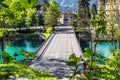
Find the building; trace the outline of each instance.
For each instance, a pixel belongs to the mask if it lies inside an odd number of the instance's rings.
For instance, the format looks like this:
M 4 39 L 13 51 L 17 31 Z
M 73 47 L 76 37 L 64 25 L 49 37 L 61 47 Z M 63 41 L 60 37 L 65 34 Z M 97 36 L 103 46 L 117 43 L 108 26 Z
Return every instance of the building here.
M 114 10 L 118 10 L 120 8 L 119 4 L 120 6 L 120 4 L 119 0 L 98 0 L 98 11 L 102 11 L 103 10 L 107 11 Z
M 62 11 L 64 12 L 61 13 L 61 17 L 59 19 L 59 23 L 62 25 L 73 25 L 74 17 L 74 16 L 73 12 Z
M 107 16 L 107 20 L 108 24 L 106 25 L 110 26 L 112 25 L 115 26 L 119 26 L 120 22 L 119 23 L 120 19 L 119 15 L 120 13 L 120 1 L 118 0 L 98 0 L 98 13 L 105 11 L 103 12 L 105 12 Z

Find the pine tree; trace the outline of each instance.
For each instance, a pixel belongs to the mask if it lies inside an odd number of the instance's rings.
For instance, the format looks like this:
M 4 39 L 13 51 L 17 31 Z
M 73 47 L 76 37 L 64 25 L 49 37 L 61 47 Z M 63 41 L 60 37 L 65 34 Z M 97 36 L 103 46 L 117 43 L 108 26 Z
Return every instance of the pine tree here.
M 95 4 L 92 4 L 92 10 L 91 11 L 93 16 L 97 14 L 97 8 Z
M 77 23 L 78 27 L 82 28 L 89 27 L 90 26 L 89 22 L 91 15 L 90 14 L 89 1 L 90 0 L 79 0 L 79 2 L 77 3 L 79 3 L 78 16 L 78 22 Z
M 53 0 L 52 0 L 48 3 L 50 4 L 46 7 L 45 16 L 45 25 L 48 26 L 55 27 L 53 26 L 57 25 L 57 21 L 60 16 L 60 12 L 58 8 L 59 8 L 59 4 L 57 3 Z

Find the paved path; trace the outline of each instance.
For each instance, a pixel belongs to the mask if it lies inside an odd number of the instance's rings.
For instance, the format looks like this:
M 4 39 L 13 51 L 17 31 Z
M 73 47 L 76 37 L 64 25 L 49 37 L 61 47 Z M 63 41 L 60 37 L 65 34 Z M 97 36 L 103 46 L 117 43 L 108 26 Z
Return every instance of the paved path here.
M 78 56 L 82 55 L 82 52 L 80 46 L 74 33 L 71 27 L 65 26 L 60 26 L 62 27 L 58 27 L 54 33 L 53 33 L 51 37 L 52 37 L 50 41 L 50 39 L 47 40 L 49 41 L 45 43 L 47 43 L 46 46 L 43 46 L 45 50 L 41 52 L 42 51 L 38 51 L 37 55 L 40 56 L 42 54 L 43 54 L 42 57 L 40 57 L 33 62 L 30 66 L 31 67 L 38 68 L 36 69 L 43 70 L 47 70 L 51 72 L 52 74 L 50 75 L 55 76 L 56 76 L 62 79 L 63 78 L 67 75 L 71 73 L 72 72 L 71 68 L 66 65 L 66 63 L 68 59 L 70 54 L 74 53 Z M 82 69 L 82 66 L 81 67 Z

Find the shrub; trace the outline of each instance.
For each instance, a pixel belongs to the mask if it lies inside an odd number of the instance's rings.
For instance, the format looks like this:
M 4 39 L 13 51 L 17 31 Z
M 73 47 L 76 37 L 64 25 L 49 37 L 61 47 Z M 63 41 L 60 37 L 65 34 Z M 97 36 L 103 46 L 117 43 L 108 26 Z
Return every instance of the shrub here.
M 50 33 L 53 31 L 53 27 L 47 27 L 46 32 L 47 33 L 49 34 Z
M 35 79 L 37 80 L 60 80 L 58 78 L 54 77 L 41 77 L 39 78 Z
M 40 72 L 36 69 L 32 68 L 28 68 L 27 65 L 26 65 L 19 63 L 18 64 L 14 63 L 9 63 L 7 64 L 0 64 L 0 80 L 6 80 L 11 76 L 17 77 L 20 78 L 28 78 L 30 80 L 58 80 L 58 78 L 56 77 L 51 77 L 49 72 L 47 71 L 42 71 Z
M 42 33 L 42 35 L 46 38 L 48 38 L 50 35 L 50 33 Z
M 3 63 L 8 63 L 13 62 L 13 60 L 9 54 L 5 52 L 2 52 L 2 57 Z

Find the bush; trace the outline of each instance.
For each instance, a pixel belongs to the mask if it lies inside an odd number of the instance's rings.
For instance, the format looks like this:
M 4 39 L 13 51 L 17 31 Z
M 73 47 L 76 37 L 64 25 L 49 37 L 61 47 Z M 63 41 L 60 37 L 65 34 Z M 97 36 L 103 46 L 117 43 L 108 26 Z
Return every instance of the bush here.
M 13 58 L 11 58 L 11 57 L 8 53 L 4 52 L 2 52 L 2 57 L 3 63 L 8 63 L 13 62 Z
M 42 71 L 40 72 L 36 69 L 32 68 L 28 68 L 26 64 L 25 66 L 22 62 L 22 65 L 21 63 L 15 64 L 17 63 L 11 63 L 7 64 L 0 64 L 0 80 L 6 80 L 11 76 L 21 78 L 28 78 L 30 80 L 58 80 L 58 78 L 56 77 L 51 77 L 49 72 L 47 71 Z
M 47 27 L 46 32 L 47 33 L 49 34 L 50 33 L 53 31 L 53 27 Z
M 48 38 L 50 35 L 50 33 L 42 33 L 42 35 L 46 38 Z
M 54 77 L 42 77 L 40 78 L 35 79 L 37 80 L 60 80 L 58 78 Z

